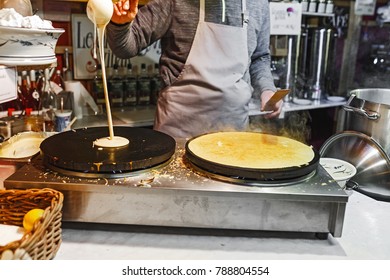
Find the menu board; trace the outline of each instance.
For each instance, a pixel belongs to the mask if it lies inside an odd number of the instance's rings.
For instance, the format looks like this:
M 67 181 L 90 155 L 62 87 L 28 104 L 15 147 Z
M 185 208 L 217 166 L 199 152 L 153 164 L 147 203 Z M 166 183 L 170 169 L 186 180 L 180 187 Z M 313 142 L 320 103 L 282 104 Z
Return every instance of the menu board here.
M 302 8 L 300 3 L 282 3 L 270 2 L 270 31 L 271 35 L 299 35 L 301 31 Z
M 0 104 L 13 100 L 17 98 L 17 72 L 16 67 L 9 67 L 0 65 L 0 86 L 1 84 L 0 91 Z
M 355 3 L 355 14 L 358 15 L 374 15 L 376 6 L 376 0 L 356 0 Z M 380 9 L 379 7 L 377 13 L 380 14 Z M 388 6 L 383 6 L 386 8 L 388 8 Z

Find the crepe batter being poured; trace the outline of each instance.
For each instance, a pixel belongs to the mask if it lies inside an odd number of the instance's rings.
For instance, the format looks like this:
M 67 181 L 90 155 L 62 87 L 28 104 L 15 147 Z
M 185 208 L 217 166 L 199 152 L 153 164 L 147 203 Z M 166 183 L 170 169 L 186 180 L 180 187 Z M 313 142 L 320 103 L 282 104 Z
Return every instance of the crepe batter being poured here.
M 126 138 L 118 136 L 114 136 L 112 118 L 110 105 L 109 100 L 106 73 L 105 67 L 104 48 L 104 35 L 106 27 L 110 20 L 112 16 L 114 10 L 112 0 L 89 0 L 87 6 L 87 15 L 90 20 L 94 23 L 95 31 L 97 30 L 100 60 L 101 60 L 102 76 L 107 115 L 109 132 L 109 136 L 105 137 L 95 140 L 93 144 L 96 146 L 110 148 L 121 147 L 125 146 L 129 144 L 129 140 Z M 95 35 L 96 38 L 96 32 Z

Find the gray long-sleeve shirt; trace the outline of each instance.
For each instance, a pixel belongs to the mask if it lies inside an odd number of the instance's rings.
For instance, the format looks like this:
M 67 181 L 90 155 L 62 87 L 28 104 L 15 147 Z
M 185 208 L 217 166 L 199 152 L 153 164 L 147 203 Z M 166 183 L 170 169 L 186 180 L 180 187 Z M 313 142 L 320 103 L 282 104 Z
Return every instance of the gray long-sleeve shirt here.
M 199 0 L 151 0 L 148 4 L 141 7 L 135 19 L 131 24 L 119 26 L 110 23 L 107 27 L 107 38 L 111 49 L 119 58 L 129 58 L 135 56 L 148 46 L 161 39 L 162 54 L 160 60 L 160 71 L 165 86 L 169 86 L 177 79 L 185 64 L 193 42 L 199 19 Z M 269 9 L 268 0 L 246 0 L 247 11 L 249 16 L 248 29 L 248 52 L 250 61 L 248 74 L 245 78 L 253 87 L 256 95 L 265 90 L 276 90 L 270 68 L 269 37 Z M 206 0 L 205 21 L 235 26 L 242 26 L 241 1 L 237 0 L 226 0 L 225 21 L 222 23 L 222 0 Z M 205 42 L 205 49 L 208 43 Z

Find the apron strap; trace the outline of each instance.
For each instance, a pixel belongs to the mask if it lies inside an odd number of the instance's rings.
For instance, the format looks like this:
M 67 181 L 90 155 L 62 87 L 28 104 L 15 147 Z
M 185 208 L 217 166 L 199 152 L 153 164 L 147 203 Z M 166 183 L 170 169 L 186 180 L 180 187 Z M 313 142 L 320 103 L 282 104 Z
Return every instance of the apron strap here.
M 242 25 L 245 27 L 247 24 L 249 20 L 249 17 L 247 13 L 246 4 L 246 0 L 242 0 L 241 3 L 242 1 Z
M 205 0 L 200 0 L 200 5 L 199 18 L 199 22 L 204 22 L 205 18 Z

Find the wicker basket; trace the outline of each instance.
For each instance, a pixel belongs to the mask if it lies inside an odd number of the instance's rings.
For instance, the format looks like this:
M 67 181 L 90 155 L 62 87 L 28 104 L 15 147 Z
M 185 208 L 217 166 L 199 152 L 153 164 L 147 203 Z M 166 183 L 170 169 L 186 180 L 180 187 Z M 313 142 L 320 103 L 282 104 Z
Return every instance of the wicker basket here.
M 23 216 L 30 210 L 36 208 L 45 209 L 42 219 L 34 224 L 33 230 L 29 233 L 25 233 L 21 240 L 16 241 L 9 243 L 5 246 L 0 246 L 0 259 L 27 259 L 40 260 L 53 259 L 61 244 L 61 224 L 62 216 L 63 194 L 53 189 L 45 188 L 43 189 L 11 190 L 0 190 L 0 223 L 6 225 L 23 226 Z

